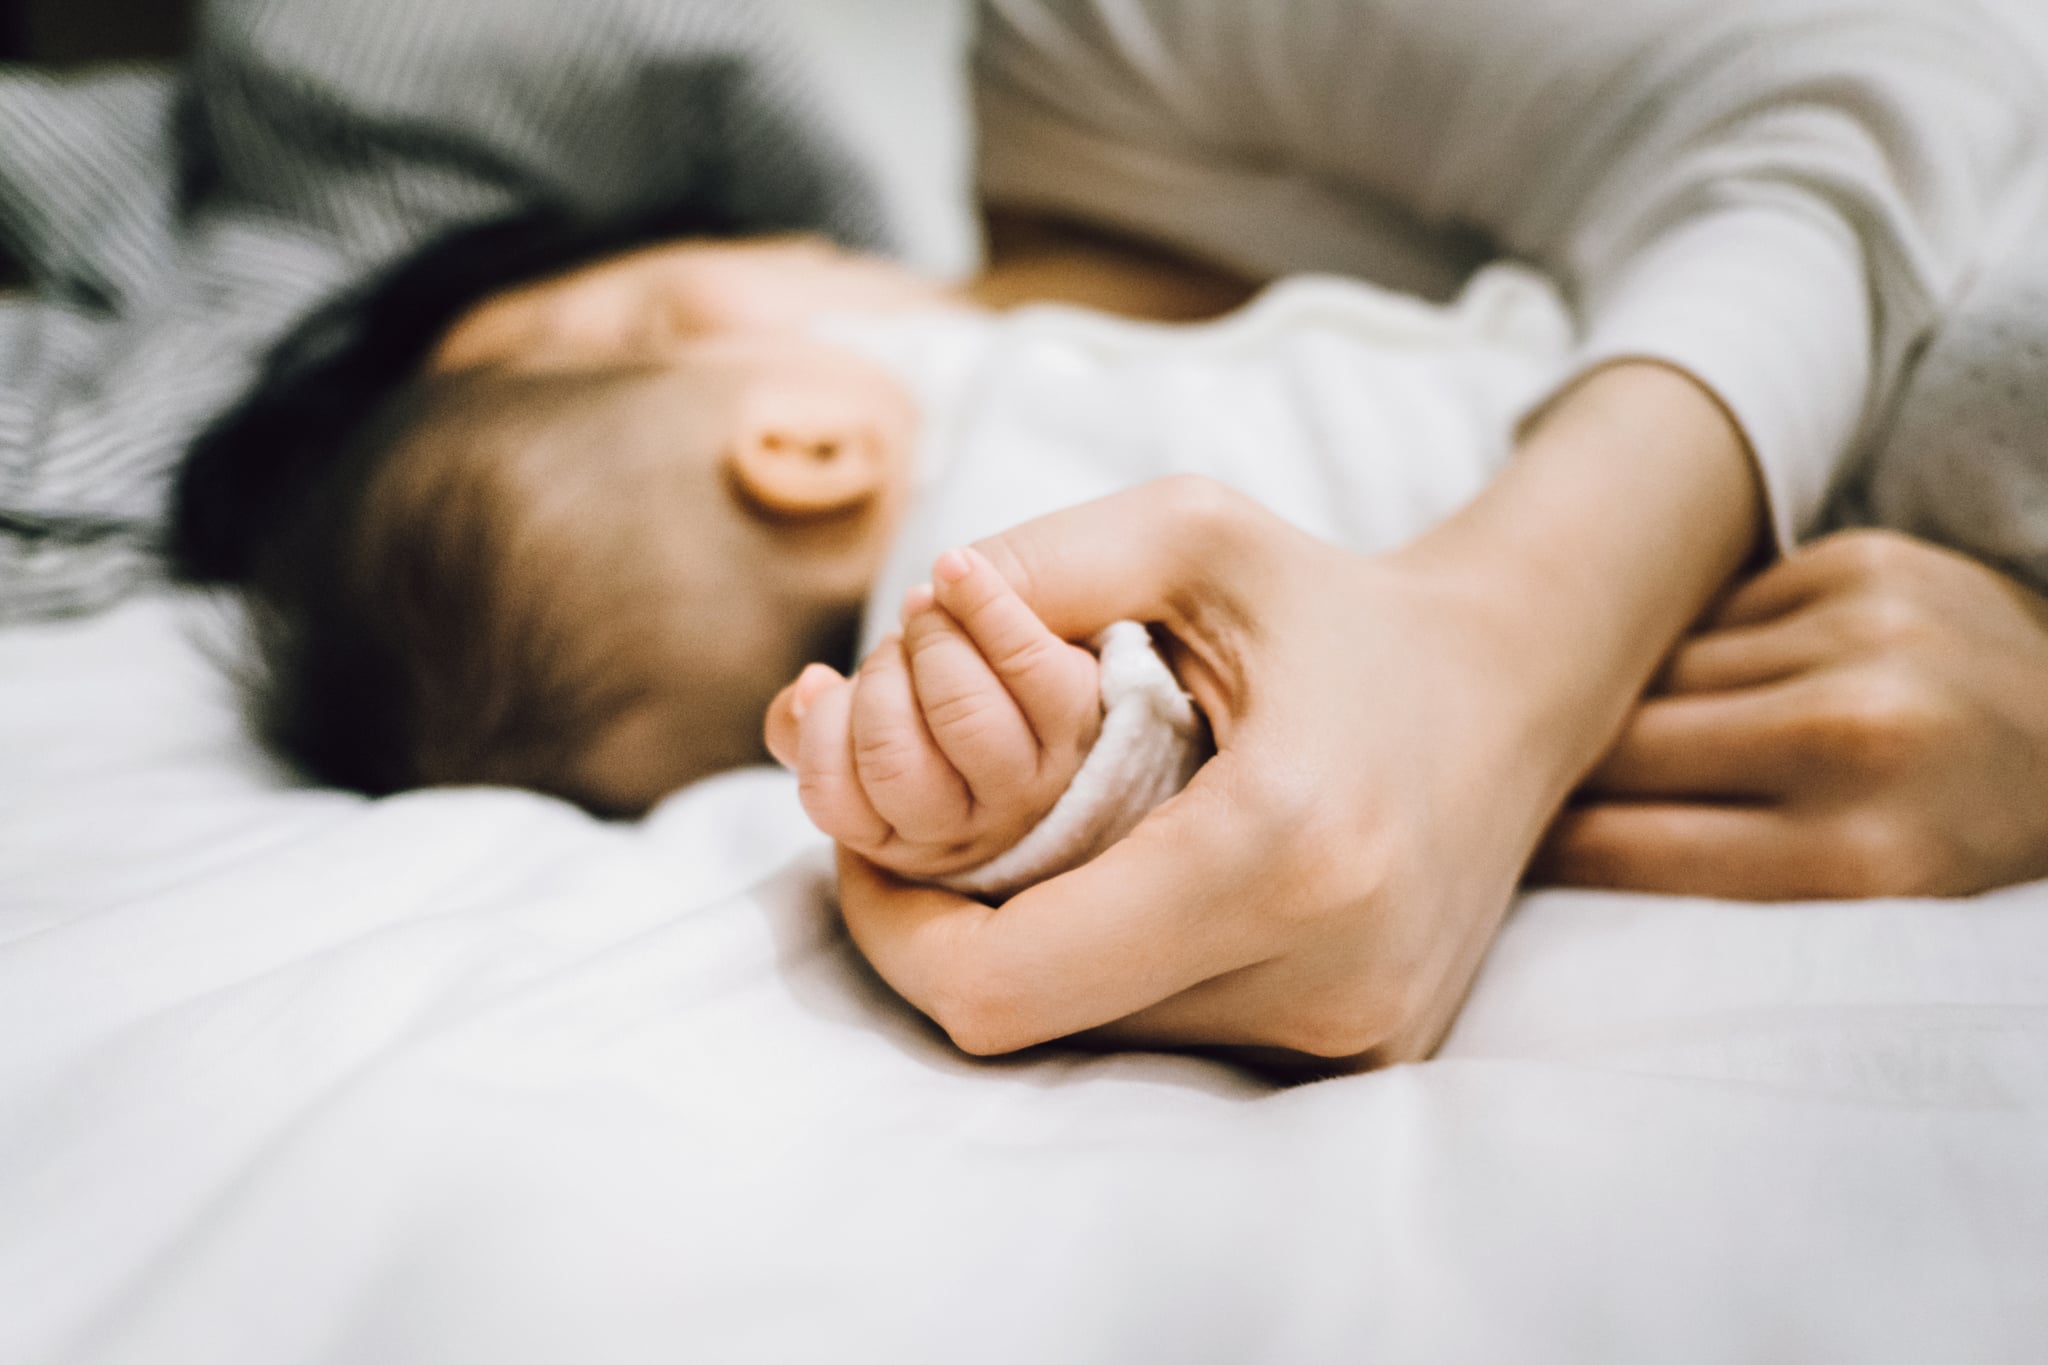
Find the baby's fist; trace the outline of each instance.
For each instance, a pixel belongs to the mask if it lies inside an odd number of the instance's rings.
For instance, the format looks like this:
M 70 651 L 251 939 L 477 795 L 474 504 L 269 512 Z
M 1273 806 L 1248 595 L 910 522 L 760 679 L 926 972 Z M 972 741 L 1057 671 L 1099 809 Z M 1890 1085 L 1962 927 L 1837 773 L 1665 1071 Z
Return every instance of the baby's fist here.
M 941 555 L 932 585 L 914 590 L 905 603 L 903 631 L 880 644 L 851 680 L 815 667 L 779 696 L 767 722 L 771 751 L 797 769 L 804 808 L 823 831 L 880 865 L 913 877 L 940 877 L 976 867 L 1013 845 L 1043 817 L 1066 789 L 1096 740 L 1101 720 L 1097 661 L 1093 655 L 1052 635 L 986 560 L 972 550 Z

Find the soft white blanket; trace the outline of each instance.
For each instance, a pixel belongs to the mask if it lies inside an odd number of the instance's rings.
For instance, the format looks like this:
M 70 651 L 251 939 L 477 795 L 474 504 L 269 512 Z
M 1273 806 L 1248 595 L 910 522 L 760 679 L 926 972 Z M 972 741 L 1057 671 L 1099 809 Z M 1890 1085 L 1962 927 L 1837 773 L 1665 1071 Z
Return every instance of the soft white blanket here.
M 831 912 L 828 858 L 781 773 L 740 772 L 681 793 L 639 826 L 603 825 L 551 800 L 499 791 L 438 791 L 379 802 L 296 788 L 252 752 L 207 645 L 223 633 L 214 603 L 159 597 L 92 621 L 0 632 L 0 1361 L 251 1362 L 1017 1361 L 2037 1361 L 2048 1335 L 2048 885 L 1957 903 L 1749 906 L 1602 895 L 1536 894 L 1519 906 L 1439 1061 L 1285 1091 L 1200 1059 L 1043 1052 L 991 1064 L 962 1058 L 864 969 Z M 1340 393 L 1305 410 L 1345 413 Z

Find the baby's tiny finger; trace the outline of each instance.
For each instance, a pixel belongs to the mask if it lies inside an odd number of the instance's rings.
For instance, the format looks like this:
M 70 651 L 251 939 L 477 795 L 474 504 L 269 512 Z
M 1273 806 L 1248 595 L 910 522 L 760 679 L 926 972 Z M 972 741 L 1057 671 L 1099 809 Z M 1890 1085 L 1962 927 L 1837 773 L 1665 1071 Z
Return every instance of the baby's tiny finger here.
M 962 626 L 1009 692 L 1015 697 L 1040 744 L 1049 748 L 1092 743 L 1094 723 L 1099 719 L 1096 664 L 1091 654 L 1056 637 L 979 551 L 969 548 L 949 550 L 936 563 L 933 582 L 937 600 Z
M 1039 769 L 1039 744 L 1017 701 L 1008 692 L 978 648 L 948 612 L 932 611 L 917 615 L 906 627 L 904 641 L 918 704 L 933 739 L 965 781 L 976 801 L 999 808 L 1017 803 L 1019 783 L 1028 782 Z
M 794 683 L 781 690 L 771 702 L 763 720 L 763 737 L 766 748 L 778 764 L 793 771 L 796 767 L 800 737 L 800 723 L 793 710 Z
M 899 621 L 906 624 L 916 616 L 927 611 L 934 605 L 935 599 L 934 589 L 930 583 L 921 583 L 908 589 L 900 606 Z
M 849 679 L 815 696 L 800 723 L 797 770 L 799 799 L 815 826 L 835 840 L 869 855 L 887 846 L 893 831 L 869 802 L 856 775 L 852 749 L 852 714 L 858 683 Z
M 965 782 L 935 742 L 920 711 L 900 639 L 884 640 L 861 666 L 852 719 L 855 772 L 871 805 L 902 837 L 914 843 L 949 844 L 965 837 L 974 804 Z

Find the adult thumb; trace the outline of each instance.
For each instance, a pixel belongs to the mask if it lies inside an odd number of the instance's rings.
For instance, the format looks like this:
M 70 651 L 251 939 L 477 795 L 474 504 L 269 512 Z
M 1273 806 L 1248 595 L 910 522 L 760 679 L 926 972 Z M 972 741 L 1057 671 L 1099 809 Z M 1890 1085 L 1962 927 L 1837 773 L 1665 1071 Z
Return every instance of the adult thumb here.
M 1162 623 L 1182 638 L 1202 633 L 1198 617 L 1222 609 L 1227 616 L 1251 589 L 1263 521 L 1278 521 L 1252 500 L 1213 479 L 1178 474 L 1045 515 L 975 544 L 1054 634 L 1080 641 L 1120 619 Z

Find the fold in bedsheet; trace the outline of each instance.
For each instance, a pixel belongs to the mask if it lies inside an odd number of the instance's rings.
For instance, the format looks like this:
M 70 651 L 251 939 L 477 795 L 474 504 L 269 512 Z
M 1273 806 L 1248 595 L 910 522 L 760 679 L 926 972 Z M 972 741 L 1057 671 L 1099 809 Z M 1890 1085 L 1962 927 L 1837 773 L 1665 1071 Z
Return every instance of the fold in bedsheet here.
M 962 1059 L 863 970 L 829 912 L 827 858 L 780 773 L 742 772 L 680 794 L 641 827 L 606 826 L 544 799 L 491 791 L 427 793 L 379 803 L 291 788 L 251 756 L 204 650 L 208 605 L 164 598 L 90 622 L 0 633 L 0 1358 L 13 1362 L 744 1360 L 982 1361 L 2036 1359 L 2048 1316 L 2048 886 L 1953 904 L 1758 907 L 1553 893 L 1529 898 L 1513 918 L 1442 1060 L 1285 1091 L 1198 1059 L 1043 1052 L 994 1064 Z

